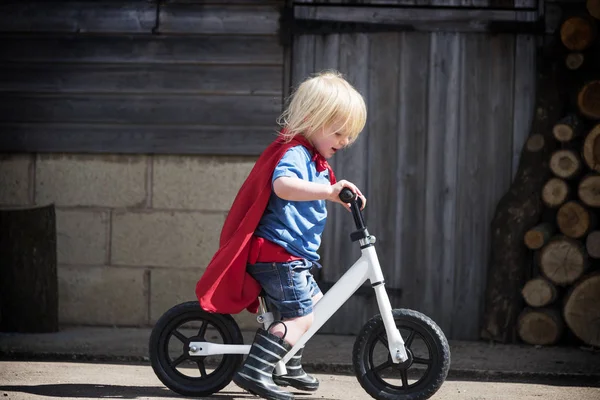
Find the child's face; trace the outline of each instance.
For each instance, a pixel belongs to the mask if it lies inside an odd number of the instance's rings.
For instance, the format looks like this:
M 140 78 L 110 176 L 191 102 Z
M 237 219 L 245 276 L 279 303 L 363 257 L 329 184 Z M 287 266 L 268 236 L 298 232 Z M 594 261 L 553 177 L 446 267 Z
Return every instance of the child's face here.
M 338 124 L 331 124 L 320 129 L 310 138 L 312 143 L 317 150 L 324 158 L 329 159 L 339 150 L 340 150 L 349 144 L 350 139 L 348 134 L 340 130 L 342 123 Z

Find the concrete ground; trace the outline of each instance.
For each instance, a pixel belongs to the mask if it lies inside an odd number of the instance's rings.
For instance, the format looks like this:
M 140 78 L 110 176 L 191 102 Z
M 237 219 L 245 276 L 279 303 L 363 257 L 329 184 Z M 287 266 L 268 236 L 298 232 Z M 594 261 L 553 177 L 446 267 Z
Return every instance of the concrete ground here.
M 71 361 L 67 362 L 45 361 L 0 361 L 0 399 L 13 400 L 37 400 L 57 398 L 78 400 L 105 398 L 118 399 L 173 400 L 185 398 L 166 388 L 154 374 L 150 366 L 146 364 Z M 555 379 L 532 383 L 524 383 L 498 380 L 490 381 L 448 379 L 430 399 L 435 400 L 573 400 L 600 400 L 600 387 L 590 387 L 567 380 Z M 361 387 L 357 379 L 352 375 L 313 373 L 321 383 L 318 391 L 310 393 L 291 390 L 297 400 L 372 400 L 371 396 Z M 257 400 L 259 399 L 231 383 L 217 393 L 197 398 L 204 399 L 241 400 Z
M 600 350 L 581 347 L 537 347 L 525 345 L 515 345 L 493 344 L 480 341 L 450 341 L 452 359 L 449 378 L 459 379 L 464 378 L 484 380 L 494 380 L 511 379 L 515 381 L 527 381 L 552 378 L 574 380 L 585 385 L 600 387 Z M 148 344 L 151 328 L 139 328 L 64 327 L 58 333 L 32 334 L 0 333 L 0 360 L 134 361 L 148 363 Z M 353 374 L 352 363 L 352 348 L 356 337 L 350 336 L 328 335 L 321 334 L 314 337 L 307 343 L 303 358 L 303 363 L 309 371 L 327 373 L 346 373 Z M 244 343 L 251 343 L 254 332 L 244 332 Z

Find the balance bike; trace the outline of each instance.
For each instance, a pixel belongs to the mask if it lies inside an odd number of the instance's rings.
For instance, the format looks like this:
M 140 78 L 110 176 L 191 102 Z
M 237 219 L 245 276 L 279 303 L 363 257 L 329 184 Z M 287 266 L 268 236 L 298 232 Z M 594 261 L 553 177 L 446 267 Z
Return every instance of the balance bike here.
M 352 241 L 360 244 L 361 256 L 327 292 L 314 308 L 314 322 L 310 329 L 304 334 L 276 367 L 277 374 L 286 374 L 285 365 L 350 297 L 364 282 L 369 281 L 375 293 L 380 314 L 367 321 L 356 338 L 352 356 L 354 372 L 360 384 L 369 395 L 378 400 L 413 400 L 428 399 L 441 387 L 447 376 L 450 364 L 450 350 L 446 337 L 437 324 L 424 314 L 408 309 L 392 309 L 384 284 L 384 278 L 375 249 L 375 237 L 368 233 L 360 207 L 360 200 L 347 188 L 340 193 L 340 200 L 349 203 L 357 230 L 350 235 Z M 149 343 L 150 360 L 154 371 L 164 385 L 175 392 L 185 396 L 196 397 L 208 396 L 221 390 L 230 383 L 234 374 L 241 365 L 244 354 L 248 354 L 251 346 L 245 345 L 238 325 L 230 315 L 211 313 L 202 310 L 196 300 L 174 306 L 162 315 L 153 328 Z M 260 296 L 257 321 L 266 329 L 274 322 L 273 314 L 269 309 L 264 297 Z

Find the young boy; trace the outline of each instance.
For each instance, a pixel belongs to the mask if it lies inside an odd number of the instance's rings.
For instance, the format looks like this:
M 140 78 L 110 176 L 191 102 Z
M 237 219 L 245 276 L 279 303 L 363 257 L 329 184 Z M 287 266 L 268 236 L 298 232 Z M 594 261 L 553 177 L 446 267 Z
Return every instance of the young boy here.
M 277 140 L 264 151 L 235 199 L 222 231 L 220 247 L 197 286 L 196 292 L 202 307 L 209 312 L 236 313 L 244 309 L 256 312 L 258 295 L 262 289 L 270 303 L 275 306 L 283 319 L 267 330 L 258 329 L 249 356 L 234 378 L 236 385 L 267 399 L 293 399 L 292 394 L 279 388 L 276 384 L 312 391 L 318 389 L 318 380 L 304 373 L 301 366 L 302 348 L 287 364 L 288 375 L 273 376 L 274 367 L 313 323 L 313 306 L 323 296 L 309 270 L 319 259 L 318 251 L 327 215 L 326 200 L 339 203 L 349 209 L 349 205 L 341 202 L 338 195 L 345 186 L 363 198 L 363 208 L 367 201 L 358 188 L 349 181 L 337 181 L 326 160 L 356 140 L 366 123 L 366 107 L 362 97 L 339 73 L 330 71 L 319 74 L 304 81 L 293 94 L 288 106 L 279 119 L 282 130 Z

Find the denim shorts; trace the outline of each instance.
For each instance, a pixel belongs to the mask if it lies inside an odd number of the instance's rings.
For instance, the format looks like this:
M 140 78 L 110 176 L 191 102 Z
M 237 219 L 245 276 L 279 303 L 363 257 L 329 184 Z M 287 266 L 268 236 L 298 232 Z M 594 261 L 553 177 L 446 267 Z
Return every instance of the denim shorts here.
M 286 319 L 304 316 L 312 313 L 313 309 L 312 297 L 321 292 L 310 271 L 313 263 L 307 260 L 297 260 L 295 261 L 280 263 L 275 262 L 267 263 L 258 263 L 247 266 L 247 271 L 261 286 L 266 294 L 267 299 L 280 313 L 282 318 Z

